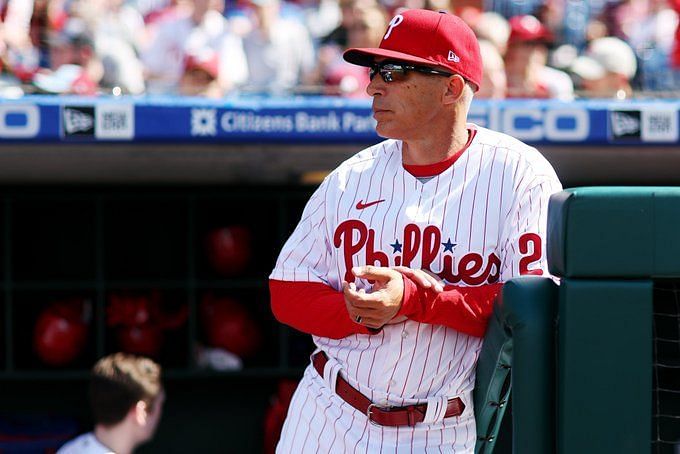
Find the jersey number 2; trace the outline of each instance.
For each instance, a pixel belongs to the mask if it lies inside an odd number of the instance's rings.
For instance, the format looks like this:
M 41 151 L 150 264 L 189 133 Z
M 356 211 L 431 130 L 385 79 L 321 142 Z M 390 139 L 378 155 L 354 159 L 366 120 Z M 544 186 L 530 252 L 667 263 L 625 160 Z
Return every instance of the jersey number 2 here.
M 539 268 L 537 269 L 529 269 L 529 266 L 533 263 L 539 261 L 541 257 L 542 245 L 541 237 L 537 234 L 533 233 L 524 233 L 519 240 L 519 246 L 520 252 L 523 256 L 519 263 L 519 269 L 520 275 L 537 275 L 539 276 L 543 274 L 543 270 Z M 532 254 L 525 256 L 529 251 L 529 244 L 532 243 Z

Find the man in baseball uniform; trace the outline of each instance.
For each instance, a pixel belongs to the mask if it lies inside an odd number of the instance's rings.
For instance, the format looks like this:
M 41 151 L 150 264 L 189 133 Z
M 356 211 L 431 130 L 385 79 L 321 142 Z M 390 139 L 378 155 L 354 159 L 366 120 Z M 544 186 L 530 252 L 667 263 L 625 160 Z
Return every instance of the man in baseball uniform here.
M 346 61 L 371 68 L 368 88 L 379 135 L 389 138 L 345 161 L 326 178 L 308 202 L 298 226 L 284 246 L 270 278 L 272 311 L 278 320 L 313 336 L 316 350 L 292 400 L 277 451 L 281 453 L 406 452 L 473 452 L 476 436 L 472 397 L 477 359 L 493 302 L 503 282 L 523 274 L 547 275 L 545 239 L 548 198 L 562 188 L 552 168 L 538 151 L 511 137 L 466 122 L 469 106 L 483 76 L 478 43 L 472 31 L 455 15 L 422 10 L 408 10 L 392 18 L 379 48 L 350 49 L 343 54 Z

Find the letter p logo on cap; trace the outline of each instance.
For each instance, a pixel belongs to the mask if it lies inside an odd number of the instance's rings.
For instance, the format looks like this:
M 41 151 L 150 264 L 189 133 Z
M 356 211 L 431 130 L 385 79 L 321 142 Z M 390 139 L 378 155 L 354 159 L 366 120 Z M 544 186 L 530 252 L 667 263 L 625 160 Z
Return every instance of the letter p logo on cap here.
M 403 22 L 404 18 L 402 15 L 395 15 L 389 23 L 387 31 L 382 39 L 385 40 L 389 38 L 393 29 Z

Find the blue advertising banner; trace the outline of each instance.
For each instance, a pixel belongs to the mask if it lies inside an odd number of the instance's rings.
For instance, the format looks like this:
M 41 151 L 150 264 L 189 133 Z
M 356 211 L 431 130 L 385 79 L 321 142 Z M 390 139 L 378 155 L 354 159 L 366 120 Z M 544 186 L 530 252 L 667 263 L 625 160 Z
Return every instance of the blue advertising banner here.
M 369 100 L 355 100 L 321 97 L 279 98 L 236 98 L 217 101 L 191 98 L 155 97 L 90 98 L 66 97 L 27 96 L 16 100 L 0 100 L 0 142 L 118 142 L 122 141 L 168 143 L 188 142 L 229 143 L 325 143 L 332 144 L 355 143 L 374 143 L 380 140 L 376 133 Z M 530 100 L 487 101 L 474 100 L 468 120 L 481 126 L 504 132 L 525 142 L 533 144 L 628 145 L 644 144 L 675 145 L 679 143 L 680 100 L 636 101 L 585 101 L 566 102 Z

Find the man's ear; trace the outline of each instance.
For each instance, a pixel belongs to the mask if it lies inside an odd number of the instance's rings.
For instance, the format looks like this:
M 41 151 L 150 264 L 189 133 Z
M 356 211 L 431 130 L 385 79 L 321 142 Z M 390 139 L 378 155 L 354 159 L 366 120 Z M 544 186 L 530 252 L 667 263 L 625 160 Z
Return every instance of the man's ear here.
M 139 400 L 131 410 L 134 414 L 135 422 L 141 426 L 145 426 L 147 422 L 148 417 L 148 413 L 147 404 L 143 401 Z
M 444 104 L 455 104 L 460 100 L 463 95 L 464 88 L 466 83 L 462 76 L 455 74 L 448 78 L 448 83 L 446 87 L 446 91 L 444 95 Z

